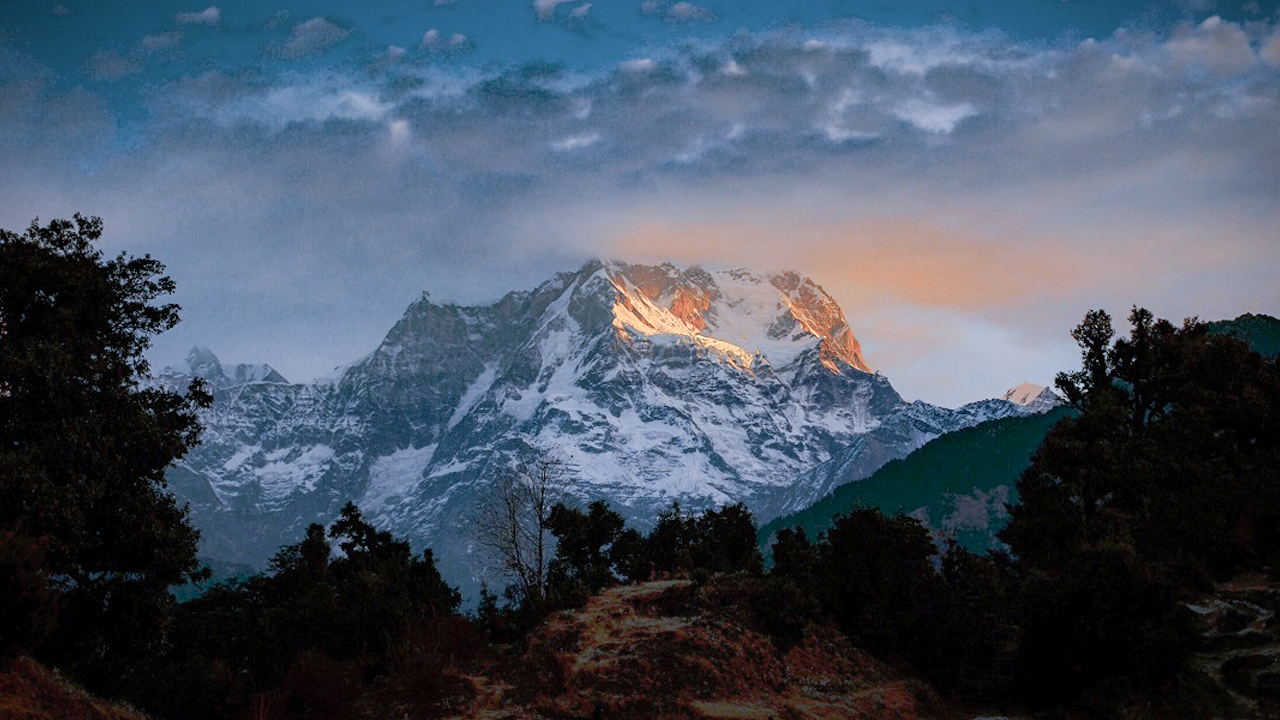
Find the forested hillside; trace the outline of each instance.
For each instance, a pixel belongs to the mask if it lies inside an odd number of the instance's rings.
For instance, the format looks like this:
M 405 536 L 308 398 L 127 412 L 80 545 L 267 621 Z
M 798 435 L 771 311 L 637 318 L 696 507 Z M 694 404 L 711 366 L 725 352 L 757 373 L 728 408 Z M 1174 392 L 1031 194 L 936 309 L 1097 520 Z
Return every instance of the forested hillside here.
M 1061 407 L 1046 414 L 998 419 L 939 437 L 903 459 L 888 463 L 868 479 L 843 485 L 807 509 L 766 523 L 760 530 L 761 546 L 769 548 L 781 528 L 802 527 L 812 538 L 829 529 L 835 516 L 859 507 L 876 508 L 888 514 L 903 513 L 914 515 L 942 537 L 952 538 L 971 551 L 982 552 L 998 545 L 995 535 L 1009 519 L 1005 505 L 1018 502 L 1016 482 L 1049 429 L 1072 411 Z

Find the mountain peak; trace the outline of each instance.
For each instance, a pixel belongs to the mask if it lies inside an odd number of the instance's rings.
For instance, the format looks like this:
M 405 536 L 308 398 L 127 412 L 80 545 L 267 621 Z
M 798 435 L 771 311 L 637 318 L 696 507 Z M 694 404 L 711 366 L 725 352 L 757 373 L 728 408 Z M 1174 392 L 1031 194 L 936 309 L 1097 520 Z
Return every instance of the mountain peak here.
M 632 521 L 648 523 L 674 500 L 694 510 L 743 501 L 759 514 L 792 509 L 919 447 L 939 434 L 1017 410 L 1009 403 L 953 411 L 903 400 L 884 376 L 870 374 L 839 306 L 820 286 L 799 272 L 767 273 L 593 261 L 572 272 L 559 273 L 531 290 L 513 291 L 490 305 L 463 306 L 418 297 L 372 352 L 331 379 L 300 385 L 238 383 L 233 368 L 204 350 L 192 354 L 197 366 L 222 369 L 213 386 L 216 404 L 202 415 L 207 438 L 171 476 L 209 542 L 221 548 L 206 555 L 258 564 L 312 520 L 330 522 L 342 503 L 351 498 L 381 526 L 410 536 L 415 544 L 440 547 L 441 570 L 466 583 L 484 571 L 467 555 L 466 519 L 487 487 L 510 468 L 542 452 L 553 452 L 575 470 L 570 495 L 576 501 L 607 500 Z
M 732 363 L 748 369 L 762 357 L 777 369 L 789 366 L 807 351 L 816 347 L 819 361 L 833 372 L 842 373 L 841 364 L 863 372 L 870 372 L 858 343 L 836 302 L 814 281 L 795 271 L 765 274 L 742 268 L 712 272 L 696 266 L 683 270 L 670 263 L 654 266 L 611 261 L 601 264 L 617 292 L 613 324 L 620 333 L 634 333 L 652 339 L 663 337 L 693 342 L 724 354 Z
M 196 346 L 190 350 L 185 359 L 188 371 L 190 375 L 212 381 L 223 376 L 223 369 L 218 358 L 208 347 Z
M 1043 386 L 1028 382 L 1024 382 L 1009 389 L 1003 396 L 1004 400 L 1019 406 L 1040 412 L 1056 407 L 1061 401 L 1055 393 Z
M 203 379 L 215 387 L 230 387 L 249 383 L 262 382 L 287 384 L 287 380 L 269 365 L 263 364 L 256 365 L 240 364 L 229 367 L 224 367 L 214 352 L 204 346 L 195 346 L 190 350 L 185 359 L 186 369 L 184 374 Z M 169 368 L 165 371 L 172 374 L 173 369 Z

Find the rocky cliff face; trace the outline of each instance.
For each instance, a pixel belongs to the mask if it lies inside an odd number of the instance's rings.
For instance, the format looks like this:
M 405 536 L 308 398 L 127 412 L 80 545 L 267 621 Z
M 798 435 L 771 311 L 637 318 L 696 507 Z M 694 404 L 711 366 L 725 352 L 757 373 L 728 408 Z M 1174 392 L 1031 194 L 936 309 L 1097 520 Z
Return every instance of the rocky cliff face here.
M 434 303 L 426 296 L 413 303 L 373 353 L 327 380 L 291 385 L 269 368 L 224 370 L 208 351 L 195 351 L 186 370 L 168 370 L 157 381 L 181 387 L 189 375 L 211 378 L 216 404 L 205 414 L 206 438 L 170 475 L 174 487 L 190 504 L 208 556 L 260 565 L 283 543 L 297 541 L 308 522 L 330 522 L 344 502 L 354 500 L 379 524 L 434 549 L 449 580 L 467 586 L 477 570 L 469 560 L 468 517 L 477 497 L 495 477 L 538 452 L 552 452 L 573 467 L 572 496 L 581 502 L 604 497 L 641 528 L 674 499 L 693 510 L 744 500 L 763 520 L 813 501 L 838 483 L 867 476 L 887 460 L 904 456 L 933 437 L 983 420 L 1026 411 L 1008 401 L 986 401 L 956 410 L 903 401 L 884 376 L 871 372 L 839 307 L 818 285 L 796 273 L 770 274 L 592 262 L 575 272 L 560 274 L 530 292 L 513 292 L 491 306 L 469 307 Z

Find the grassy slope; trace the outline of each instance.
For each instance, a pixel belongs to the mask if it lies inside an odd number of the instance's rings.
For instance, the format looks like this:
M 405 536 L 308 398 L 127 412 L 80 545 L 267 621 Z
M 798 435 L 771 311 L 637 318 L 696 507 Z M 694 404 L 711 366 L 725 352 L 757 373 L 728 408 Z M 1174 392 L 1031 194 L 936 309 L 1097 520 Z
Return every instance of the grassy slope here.
M 30 658 L 23 657 L 16 660 L 7 668 L 0 668 L 0 718 L 12 720 L 147 720 L 148 716 L 138 711 L 101 700 Z
M 1070 412 L 1060 408 L 1044 415 L 996 420 L 939 437 L 902 460 L 892 461 L 865 480 L 840 486 L 806 510 L 774 520 L 761 528 L 759 535 L 762 544 L 771 545 L 773 534 L 784 527 L 802 526 L 812 539 L 829 527 L 833 517 L 860 504 L 890 513 L 913 513 L 926 508 L 931 528 L 952 530 L 963 545 L 979 552 L 990 547 L 995 532 L 1003 525 L 1004 501 L 1017 502 L 1015 483 L 1049 428 Z

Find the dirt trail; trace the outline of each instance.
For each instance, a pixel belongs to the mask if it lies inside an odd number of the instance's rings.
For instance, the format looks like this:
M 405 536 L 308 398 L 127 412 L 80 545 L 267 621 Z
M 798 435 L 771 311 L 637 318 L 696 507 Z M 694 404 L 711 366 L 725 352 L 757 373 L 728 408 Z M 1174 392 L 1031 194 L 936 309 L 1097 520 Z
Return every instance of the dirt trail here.
M 474 675 L 461 676 L 470 683 L 475 693 L 472 703 L 466 714 L 453 717 L 459 720 L 499 720 L 512 717 L 510 709 L 505 706 L 504 699 L 511 686 L 505 683 L 498 682 L 486 676 Z
M 715 718 L 719 720 L 765 720 L 769 717 L 792 720 L 851 720 L 858 718 L 917 720 L 924 686 L 903 678 L 852 647 L 835 631 L 818 632 L 783 655 L 772 641 L 735 621 L 722 603 L 733 602 L 733 589 L 711 601 L 688 580 L 667 580 L 611 588 L 594 597 L 578 611 L 556 613 L 531 635 L 523 654 L 502 671 L 493 668 L 465 678 L 476 692 L 468 712 L 450 720 L 530 720 L 592 717 L 596 706 L 611 720 L 644 720 Z M 488 676 L 502 677 L 514 684 L 501 683 Z
M 1198 647 L 1192 658 L 1193 666 L 1204 672 L 1237 704 L 1239 715 L 1244 718 L 1276 718 L 1280 705 L 1280 629 L 1276 614 L 1280 607 L 1280 584 L 1269 580 L 1265 573 L 1247 573 L 1220 584 L 1214 594 L 1186 605 L 1197 617 Z
M 691 586 L 691 582 L 686 580 L 670 580 L 615 587 L 604 591 L 590 600 L 581 610 L 574 614 L 573 622 L 580 624 L 579 647 L 571 672 L 576 672 L 611 661 L 619 648 L 640 639 L 664 633 L 674 633 L 687 628 L 691 623 L 691 618 L 644 614 L 641 608 L 675 588 Z

